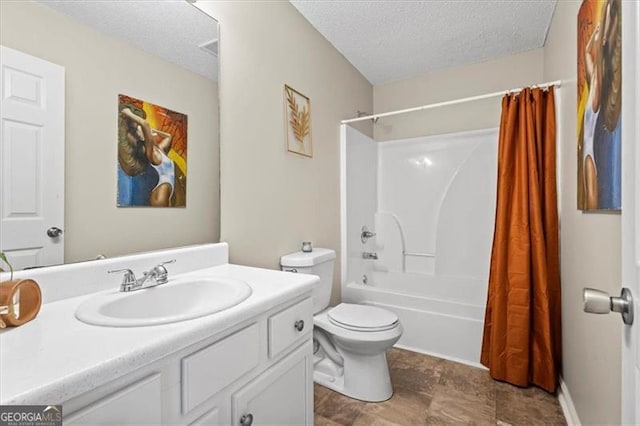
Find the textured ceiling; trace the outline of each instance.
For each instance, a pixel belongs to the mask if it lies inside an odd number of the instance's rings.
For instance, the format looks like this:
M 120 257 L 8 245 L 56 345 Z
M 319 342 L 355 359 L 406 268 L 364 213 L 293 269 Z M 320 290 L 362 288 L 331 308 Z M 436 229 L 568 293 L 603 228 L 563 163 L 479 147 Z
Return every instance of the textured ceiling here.
M 293 5 L 322 34 L 373 84 L 379 84 L 420 75 L 430 71 L 468 63 L 479 62 L 536 48 L 543 46 L 557 0 L 457 0 L 403 1 L 289 0 Z
M 217 57 L 200 49 L 199 45 L 218 38 L 217 22 L 197 8 L 183 0 L 113 0 L 109 1 L 99 0 L 38 0 L 43 4 L 61 12 L 103 33 L 125 41 L 143 50 L 186 68 L 212 80 L 217 80 Z

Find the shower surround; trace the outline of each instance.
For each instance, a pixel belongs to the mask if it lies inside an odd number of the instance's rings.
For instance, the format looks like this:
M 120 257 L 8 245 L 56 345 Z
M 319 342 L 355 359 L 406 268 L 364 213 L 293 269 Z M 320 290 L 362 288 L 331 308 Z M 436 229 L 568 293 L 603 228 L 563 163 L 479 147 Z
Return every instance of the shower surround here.
M 381 142 L 377 142 L 345 124 L 341 129 L 341 185 L 342 263 L 342 287 L 343 301 L 371 304 L 389 309 L 399 316 L 405 331 L 397 346 L 479 366 L 480 352 L 495 215 L 498 129 L 492 129 Z M 361 228 L 366 225 L 376 235 L 363 243 L 361 239 Z M 377 259 L 363 259 L 363 252 L 377 253 Z

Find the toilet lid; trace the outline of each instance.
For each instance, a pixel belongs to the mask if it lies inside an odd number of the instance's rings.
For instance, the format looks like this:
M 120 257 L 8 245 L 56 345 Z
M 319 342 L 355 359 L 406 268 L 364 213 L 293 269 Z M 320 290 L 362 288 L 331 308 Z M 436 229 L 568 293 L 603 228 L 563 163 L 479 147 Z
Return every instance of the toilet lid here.
M 395 327 L 398 322 L 398 318 L 396 314 L 385 309 L 370 306 L 355 304 L 342 303 L 328 311 L 328 315 L 329 319 L 333 324 L 347 329 L 359 331 L 381 331 L 388 330 Z

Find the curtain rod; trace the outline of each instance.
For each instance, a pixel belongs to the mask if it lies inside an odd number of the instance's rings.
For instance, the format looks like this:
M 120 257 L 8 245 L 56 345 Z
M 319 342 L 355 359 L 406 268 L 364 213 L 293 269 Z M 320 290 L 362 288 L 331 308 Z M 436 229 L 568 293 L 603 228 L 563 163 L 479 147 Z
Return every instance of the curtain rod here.
M 376 114 L 350 119 L 342 120 L 340 124 L 345 124 L 385 117 L 435 108 L 445 106 L 453 105 L 462 103 L 490 98 L 512 93 L 516 93 L 525 89 L 523 88 L 515 88 L 517 89 L 505 90 L 476 96 L 441 102 L 400 110 Z M 530 86 L 533 87 L 546 88 L 553 85 L 557 87 L 561 87 L 562 80 L 548 82 Z

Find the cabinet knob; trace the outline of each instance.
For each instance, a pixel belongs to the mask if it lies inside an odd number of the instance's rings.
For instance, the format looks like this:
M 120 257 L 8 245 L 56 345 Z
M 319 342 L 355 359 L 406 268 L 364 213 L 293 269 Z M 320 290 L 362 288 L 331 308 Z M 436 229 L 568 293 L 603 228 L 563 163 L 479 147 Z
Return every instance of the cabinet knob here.
M 296 330 L 300 332 L 301 331 L 304 329 L 304 322 L 303 320 L 299 320 L 295 322 L 294 327 Z
M 251 414 L 246 414 L 241 417 L 240 422 L 241 426 L 251 426 L 253 422 L 253 415 Z

